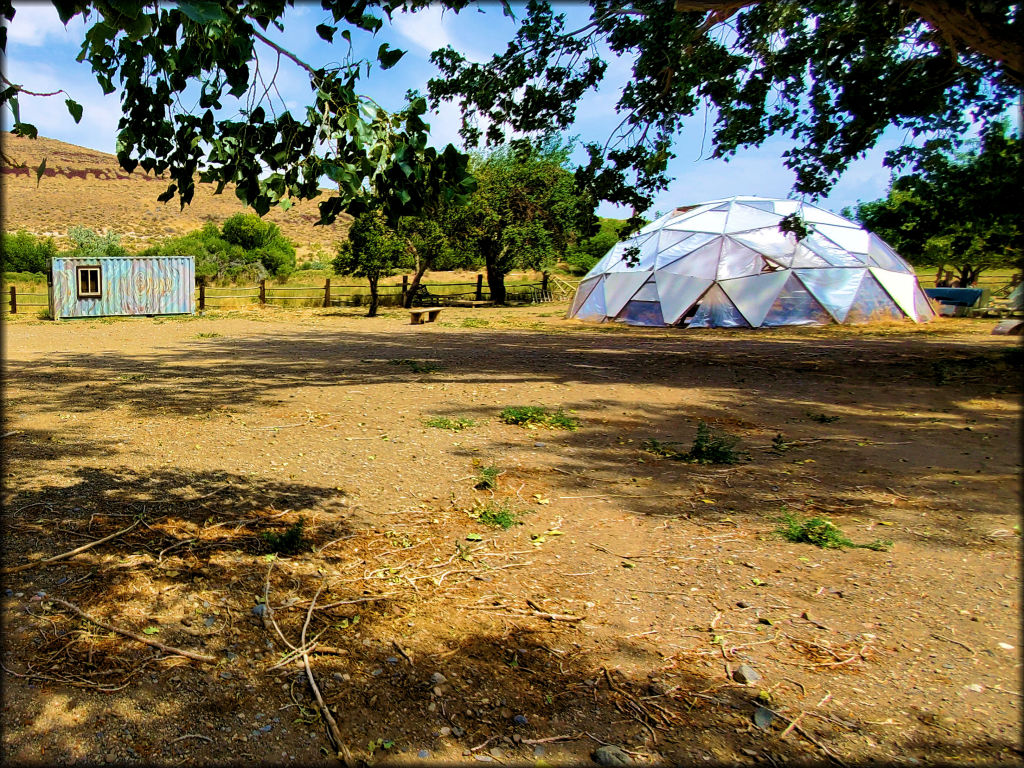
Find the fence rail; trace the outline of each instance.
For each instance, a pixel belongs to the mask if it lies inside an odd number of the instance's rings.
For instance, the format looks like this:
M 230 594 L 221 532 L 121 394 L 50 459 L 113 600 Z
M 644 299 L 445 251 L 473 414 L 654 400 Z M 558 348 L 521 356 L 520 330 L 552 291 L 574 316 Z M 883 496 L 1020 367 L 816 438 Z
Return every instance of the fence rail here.
M 223 302 L 243 299 L 260 304 L 303 302 L 325 307 L 338 306 L 359 306 L 368 302 L 370 297 L 368 287 L 364 285 L 333 285 L 328 277 L 322 286 L 268 286 L 265 279 L 251 289 L 237 286 L 218 288 L 207 286 L 204 280 L 198 280 L 196 288 L 196 305 L 199 310 L 225 308 Z M 431 303 L 438 304 L 469 299 L 482 302 L 490 300 L 490 294 L 484 285 L 482 273 L 473 282 L 419 284 L 424 291 L 415 295 L 413 304 Z M 533 303 L 553 301 L 553 293 L 549 288 L 549 275 L 545 273 L 539 283 L 512 283 L 505 288 L 508 299 Z M 404 306 L 410 290 L 409 277 L 404 275 L 401 284 L 378 286 L 378 302 L 380 306 Z M 16 286 L 10 285 L 9 312 L 16 315 L 19 307 L 49 307 L 48 302 L 40 303 L 24 302 L 23 297 L 37 297 L 48 298 L 48 293 L 18 293 Z M 471 291 L 452 291 L 452 289 L 471 287 Z M 224 290 L 232 293 L 218 293 Z

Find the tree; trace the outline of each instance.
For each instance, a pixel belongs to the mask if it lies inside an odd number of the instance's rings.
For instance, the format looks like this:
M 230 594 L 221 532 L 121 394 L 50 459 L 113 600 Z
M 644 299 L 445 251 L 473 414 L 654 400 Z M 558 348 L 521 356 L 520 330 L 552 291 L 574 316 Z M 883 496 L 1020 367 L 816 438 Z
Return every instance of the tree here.
M 993 124 L 970 151 L 951 156 L 934 156 L 924 163 L 919 173 L 904 175 L 894 179 L 886 198 L 858 205 L 853 217 L 888 242 L 913 265 L 943 268 L 949 263 L 957 271 L 961 286 L 971 285 L 984 269 L 1005 267 L 1024 268 L 1024 226 L 1020 212 L 1020 191 L 1024 186 L 1024 146 L 1020 137 L 1010 136 L 1005 125 Z
M 13 234 L 6 232 L 2 232 L 2 252 L 0 252 L 0 271 L 20 272 L 44 273 L 49 270 L 49 260 L 57 256 L 56 245 L 51 237 L 39 238 L 23 229 Z
M 598 218 L 599 227 L 597 232 L 581 240 L 566 253 L 565 259 L 574 272 L 585 275 L 620 239 L 620 233 L 626 223 L 624 220 L 609 218 Z
M 638 214 L 668 181 L 664 173 L 683 119 L 706 109 L 714 122 L 710 153 L 721 158 L 780 134 L 796 141 L 784 160 L 797 174 L 796 192 L 812 195 L 825 193 L 851 161 L 876 144 L 884 128 L 895 125 L 928 152 L 952 149 L 973 122 L 997 119 L 1014 103 L 1024 82 L 1024 8 L 1012 0 L 684 0 L 634 0 L 628 3 L 590 0 L 590 20 L 574 31 L 544 0 L 532 0 L 506 52 L 478 65 L 450 47 L 433 55 L 444 75 L 428 86 L 432 102 L 458 101 L 465 118 L 463 134 L 471 144 L 501 145 L 512 131 L 538 138 L 571 126 L 581 96 L 601 83 L 609 67 L 602 49 L 633 63 L 617 104 L 621 125 L 607 140 L 585 143 L 589 158 L 577 173 L 596 198 L 632 205 Z M 260 215 L 274 205 L 319 195 L 319 180 L 326 174 L 340 191 L 320 204 L 321 222 L 331 222 L 340 210 L 368 211 L 372 197 L 383 201 L 388 222 L 419 213 L 438 190 L 465 190 L 465 156 L 450 145 L 440 152 L 427 148 L 426 99 L 411 93 L 404 108 L 391 115 L 356 90 L 363 62 L 345 54 L 342 63 L 315 68 L 272 40 L 290 0 L 249 0 L 234 5 L 198 0 L 146 5 L 94 0 L 55 0 L 62 20 L 84 15 L 90 22 L 81 54 L 106 92 L 123 89 L 118 155 L 122 167 L 169 172 L 172 181 L 163 199 L 178 195 L 183 205 L 193 198 L 195 179 L 236 186 L 236 194 Z M 320 0 L 331 22 L 318 24 L 315 33 L 327 40 L 352 40 L 352 32 L 374 33 L 395 10 L 423 8 L 429 0 Z M 273 78 L 258 70 L 257 44 L 308 75 L 311 89 L 306 110 L 297 116 L 273 100 Z M 32 91 L 3 80 L 0 104 L 11 103 L 15 131 L 31 136 L 36 129 L 21 119 L 18 100 Z M 382 44 L 375 60 L 384 69 L 394 66 L 404 53 Z M 241 99 L 241 119 L 221 118 L 213 112 L 231 98 Z M 0 0 L 0 21 L 5 25 L 16 16 L 11 0 Z M 887 158 L 895 166 L 918 154 L 908 145 Z M 440 0 L 455 12 L 477 4 L 464 0 Z M 69 97 L 65 103 L 74 120 L 82 119 L 82 107 Z
M 71 248 L 70 255 L 75 258 L 101 257 L 106 256 L 115 257 L 128 256 L 128 251 L 120 243 L 120 236 L 112 230 L 101 235 L 89 227 L 73 226 L 68 229 L 68 238 L 71 242 Z
M 380 278 L 393 275 L 405 250 L 405 245 L 400 237 L 388 225 L 383 213 L 378 210 L 363 213 L 355 218 L 348 232 L 348 239 L 339 243 L 338 254 L 332 263 L 335 273 L 364 277 L 368 280 L 370 289 L 370 303 L 367 316 L 376 317 L 379 301 L 378 285 Z
M 505 302 L 504 276 L 513 269 L 544 269 L 553 265 L 579 237 L 589 232 L 594 222 L 592 198 L 577 187 L 573 174 L 564 167 L 569 153 L 568 147 L 555 142 L 536 149 L 527 145 L 509 145 L 475 157 L 471 168 L 477 180 L 477 189 L 465 205 L 455 213 L 453 237 L 462 249 L 478 254 L 485 266 L 490 294 L 493 301 L 500 304 Z
M 413 269 L 413 278 L 406 293 L 404 307 L 411 307 L 423 277 L 428 269 L 445 270 L 471 267 L 476 262 L 475 255 L 454 247 L 452 240 L 453 227 L 458 215 L 457 205 L 442 205 L 419 217 L 404 217 L 398 221 L 397 233 L 404 243 L 404 253 L 399 266 L 404 269 Z
M 264 221 L 254 214 L 240 213 L 226 219 L 221 229 L 223 239 L 230 244 L 239 246 L 251 255 L 248 260 L 258 259 L 270 274 L 278 276 L 286 276 L 294 270 L 296 263 L 295 245 L 282 235 L 276 224 Z

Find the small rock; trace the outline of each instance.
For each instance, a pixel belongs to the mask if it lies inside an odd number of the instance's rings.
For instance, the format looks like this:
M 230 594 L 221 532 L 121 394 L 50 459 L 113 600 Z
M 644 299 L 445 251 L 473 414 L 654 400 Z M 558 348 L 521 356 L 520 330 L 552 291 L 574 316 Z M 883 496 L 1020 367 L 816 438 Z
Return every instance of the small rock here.
M 111 763 L 115 762 L 117 758 L 115 751 L 110 751 L 105 755 L 106 762 Z
M 219 676 L 223 679 L 230 679 L 233 677 L 232 676 L 231 672 L 227 671 L 222 671 Z
M 439 730 L 440 736 L 445 737 L 449 736 L 452 732 L 452 727 L 444 726 Z
M 749 748 L 741 748 L 741 752 L 745 755 L 752 757 L 756 757 L 758 753 L 757 750 Z
M 440 686 L 435 686 L 432 691 L 434 695 L 440 697 L 442 694 L 442 690 Z
M 231 651 L 226 651 L 225 655 L 227 660 L 229 661 L 233 661 L 237 659 L 238 655 L 235 653 Z
M 489 754 L 495 758 L 500 760 L 500 759 L 504 758 L 505 754 L 501 748 L 497 747 L 493 747 L 489 750 Z
M 15 594 L 14 592 L 14 597 L 19 598 L 23 597 L 25 593 L 21 592 L 16 592 Z
M 383 674 L 384 669 L 379 667 L 372 670 L 371 675 L 376 676 L 374 677 L 379 676 Z
M 535 442 L 533 447 L 541 448 L 546 447 L 546 443 L 544 442 Z
M 251 610 L 252 614 L 257 617 L 262 617 L 266 610 L 266 605 L 261 603 L 253 606 Z
M 351 675 L 348 673 L 342 673 L 341 678 L 343 681 L 347 682 L 351 681 Z
M 208 616 L 204 618 L 204 625 L 207 627 L 211 627 L 216 621 L 216 616 Z
M 760 674 L 752 667 L 746 664 L 742 664 L 733 672 L 733 679 L 745 685 L 758 682 L 761 678 Z
M 476 754 L 472 756 L 478 761 L 481 762 L 492 762 L 495 760 L 489 755 Z
M 446 677 L 440 672 L 434 672 L 431 677 L 431 682 L 435 685 L 444 685 L 447 681 Z
M 774 713 L 763 707 L 758 706 L 755 709 L 753 717 L 754 722 L 757 727 L 763 729 L 767 729 L 775 718 Z
M 632 765 L 632 761 L 628 755 L 619 747 L 614 745 L 601 746 L 592 752 L 591 757 L 594 762 L 602 766 L 625 766 Z
M 465 730 L 460 727 L 456 726 L 452 728 L 452 735 L 458 738 L 462 738 L 465 734 Z
M 342 673 L 338 672 L 334 672 L 333 674 L 332 672 L 332 678 L 336 680 L 340 681 L 344 678 L 342 678 Z
M 434 702 L 430 702 L 432 703 L 428 704 L 427 709 L 429 712 L 436 712 L 437 708 L 437 704 Z
M 399 662 L 399 658 L 395 656 L 390 656 L 385 660 L 390 664 L 398 664 Z
M 504 706 L 500 709 L 499 713 L 502 719 L 510 719 L 514 716 L 512 710 Z
M 545 753 L 545 748 L 541 745 L 535 745 L 533 751 L 534 757 L 542 757 Z
M 516 733 L 512 735 L 512 741 L 513 743 L 518 744 L 522 741 L 522 737 L 520 734 Z
M 740 600 L 742 601 L 737 601 L 736 605 L 737 607 L 742 609 L 749 608 L 749 604 L 744 601 Z
M 513 719 L 513 723 L 518 726 L 528 726 L 528 720 L 525 716 L 521 714 L 517 714 Z
M 665 694 L 667 689 L 661 681 L 653 680 L 649 682 L 647 687 L 649 695 L 656 696 L 660 696 Z
M 13 589 L 8 588 L 6 589 L 5 590 L 5 594 L 8 598 L 14 595 Z
M 425 749 L 420 749 L 417 754 L 417 759 L 425 759 L 430 757 L 429 751 Z

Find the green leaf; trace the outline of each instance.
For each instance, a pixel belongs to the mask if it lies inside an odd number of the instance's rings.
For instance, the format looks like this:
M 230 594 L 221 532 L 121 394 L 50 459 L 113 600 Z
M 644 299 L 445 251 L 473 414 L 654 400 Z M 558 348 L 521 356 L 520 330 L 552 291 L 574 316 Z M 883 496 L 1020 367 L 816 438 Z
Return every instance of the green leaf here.
M 46 157 L 42 161 L 36 170 L 37 186 L 39 185 L 41 178 L 45 171 L 46 167 Z
M 466 541 L 482 541 L 483 539 L 482 535 L 478 533 L 471 533 L 466 536 Z
M 405 54 L 405 50 L 395 49 L 390 49 L 389 43 L 384 43 L 379 48 L 377 57 L 381 64 L 381 68 L 385 70 L 392 68 Z
M 16 126 L 21 123 L 20 114 L 20 108 L 17 96 L 12 94 L 9 99 L 10 108 L 13 114 L 15 127 Z
M 333 42 L 333 37 L 338 28 L 323 24 L 319 24 L 316 28 L 317 34 L 324 40 L 328 42 Z
M 208 24 L 212 22 L 223 21 L 227 18 L 225 14 L 221 3 L 213 0 L 179 0 L 178 5 L 179 10 L 187 17 L 198 24 Z
M 77 125 L 80 122 L 83 114 L 83 108 L 80 104 L 69 98 L 64 101 L 69 112 Z
M 151 627 L 146 627 L 142 632 L 147 635 L 151 635 L 159 633 L 159 628 L 150 626 Z

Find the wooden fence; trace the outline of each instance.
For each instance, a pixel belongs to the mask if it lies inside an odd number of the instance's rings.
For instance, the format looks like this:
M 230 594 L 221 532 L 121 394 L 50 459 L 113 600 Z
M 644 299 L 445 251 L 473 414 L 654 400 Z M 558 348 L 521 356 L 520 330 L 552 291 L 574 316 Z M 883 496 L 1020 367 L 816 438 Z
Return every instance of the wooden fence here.
M 276 286 L 262 279 L 258 285 L 250 287 L 233 286 L 222 288 L 209 287 L 202 278 L 196 283 L 196 305 L 199 310 L 233 307 L 238 300 L 244 299 L 246 304 L 272 304 L 279 303 L 283 306 L 361 306 L 369 303 L 370 295 L 367 285 L 333 285 L 329 277 L 322 286 Z M 484 282 L 484 276 L 479 273 L 475 282 L 421 284 L 421 292 L 417 293 L 414 304 L 444 305 L 459 302 L 487 302 L 491 300 L 490 293 Z M 530 303 L 551 301 L 556 298 L 571 298 L 562 295 L 570 284 L 557 278 L 552 281 L 546 272 L 539 283 L 511 283 L 506 286 L 506 301 Z M 9 308 L 11 315 L 26 307 L 48 307 L 48 293 L 19 293 L 12 284 L 9 289 Z M 380 307 L 404 306 L 409 287 L 409 277 L 404 275 L 401 284 L 379 286 L 378 297 Z M 43 302 L 23 301 L 42 297 Z

